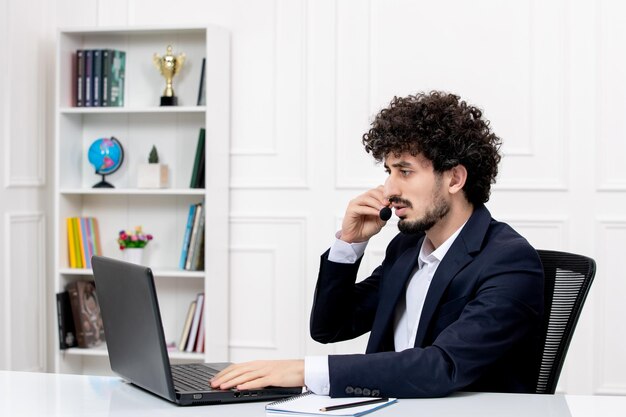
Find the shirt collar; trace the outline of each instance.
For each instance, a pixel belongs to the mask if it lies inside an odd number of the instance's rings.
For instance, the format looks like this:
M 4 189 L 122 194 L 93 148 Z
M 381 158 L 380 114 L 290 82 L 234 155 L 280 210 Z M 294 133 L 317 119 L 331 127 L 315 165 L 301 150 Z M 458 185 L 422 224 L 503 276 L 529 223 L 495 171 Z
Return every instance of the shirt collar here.
M 418 262 L 419 268 L 422 268 L 424 264 L 439 263 L 444 257 L 460 233 L 467 222 L 467 221 L 462 225 L 441 245 L 435 250 L 430 240 L 426 235 L 422 244 L 418 258 Z

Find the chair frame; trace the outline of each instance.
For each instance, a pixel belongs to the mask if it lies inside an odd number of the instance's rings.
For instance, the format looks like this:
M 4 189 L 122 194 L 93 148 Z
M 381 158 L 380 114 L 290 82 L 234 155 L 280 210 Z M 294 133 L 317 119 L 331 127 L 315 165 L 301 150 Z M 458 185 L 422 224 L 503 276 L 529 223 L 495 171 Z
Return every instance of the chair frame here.
M 571 253 L 548 250 L 537 250 L 543 265 L 545 278 L 544 289 L 544 317 L 542 325 L 542 350 L 539 364 L 536 393 L 543 394 L 554 394 L 570 343 L 588 293 L 596 272 L 596 264 L 594 260 L 588 257 Z M 569 301 L 574 300 L 570 312 L 560 310 L 558 303 L 565 296 Z M 570 309 L 566 305 L 565 310 Z

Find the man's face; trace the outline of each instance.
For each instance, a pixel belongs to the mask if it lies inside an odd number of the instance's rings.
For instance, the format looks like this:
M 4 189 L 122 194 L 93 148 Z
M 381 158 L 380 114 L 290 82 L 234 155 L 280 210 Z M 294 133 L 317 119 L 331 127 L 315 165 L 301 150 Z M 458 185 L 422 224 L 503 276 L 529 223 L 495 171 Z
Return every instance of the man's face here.
M 385 168 L 389 175 L 384 186 L 385 197 L 389 199 L 396 214 L 400 219 L 398 226 L 401 232 L 410 234 L 429 230 L 450 211 L 450 206 L 445 197 L 443 182 L 443 175 L 435 173 L 431 162 L 421 155 L 415 156 L 405 153 L 397 157 L 391 153 L 385 159 Z

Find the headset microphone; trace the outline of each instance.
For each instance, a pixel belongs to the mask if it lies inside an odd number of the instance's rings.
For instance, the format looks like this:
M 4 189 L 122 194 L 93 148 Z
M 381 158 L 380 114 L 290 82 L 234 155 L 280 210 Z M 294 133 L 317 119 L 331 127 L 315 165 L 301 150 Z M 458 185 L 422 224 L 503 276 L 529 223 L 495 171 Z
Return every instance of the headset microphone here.
M 379 215 L 379 217 L 384 221 L 386 221 L 390 219 L 392 214 L 392 210 L 388 207 L 384 207 L 380 210 Z

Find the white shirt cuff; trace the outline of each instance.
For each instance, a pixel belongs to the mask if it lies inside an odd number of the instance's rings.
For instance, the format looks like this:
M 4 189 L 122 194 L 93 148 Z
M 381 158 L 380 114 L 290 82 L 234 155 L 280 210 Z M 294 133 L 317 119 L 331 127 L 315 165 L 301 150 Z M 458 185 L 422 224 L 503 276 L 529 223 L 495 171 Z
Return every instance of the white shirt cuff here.
M 328 363 L 328 356 L 305 356 L 305 384 L 308 390 L 318 395 L 329 395 L 330 391 L 330 387 Z
M 340 239 L 336 239 L 330 249 L 328 260 L 336 263 L 353 264 L 364 254 L 368 241 L 350 244 Z

